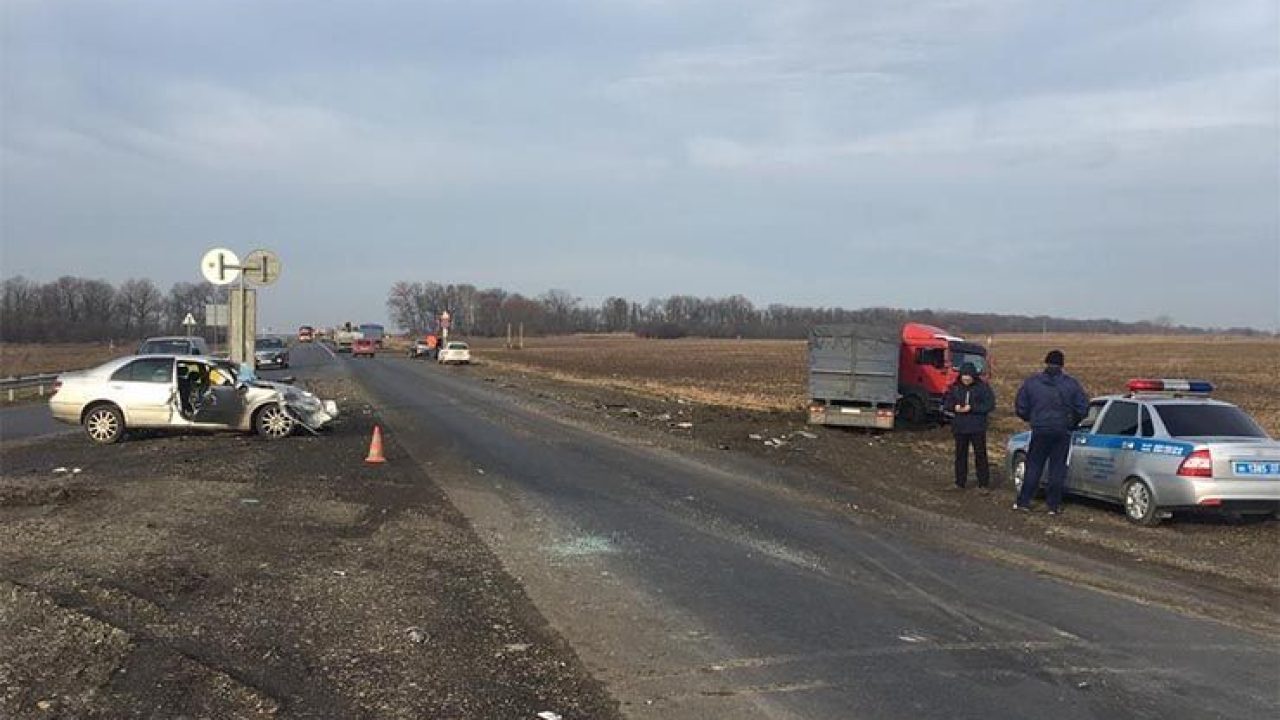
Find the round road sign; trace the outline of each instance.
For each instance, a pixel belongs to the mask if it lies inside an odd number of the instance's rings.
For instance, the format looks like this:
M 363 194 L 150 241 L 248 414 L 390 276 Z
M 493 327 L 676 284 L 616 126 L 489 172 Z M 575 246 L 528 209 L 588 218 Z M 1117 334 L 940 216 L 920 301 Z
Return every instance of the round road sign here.
M 279 277 L 281 270 L 281 264 L 277 254 L 267 250 L 254 250 L 246 257 L 243 267 L 246 283 L 253 286 L 265 286 L 274 283 Z
M 201 271 L 204 278 L 214 285 L 224 285 L 235 281 L 239 277 L 240 269 L 240 262 L 235 253 L 225 248 L 217 248 L 207 251 L 201 261 Z

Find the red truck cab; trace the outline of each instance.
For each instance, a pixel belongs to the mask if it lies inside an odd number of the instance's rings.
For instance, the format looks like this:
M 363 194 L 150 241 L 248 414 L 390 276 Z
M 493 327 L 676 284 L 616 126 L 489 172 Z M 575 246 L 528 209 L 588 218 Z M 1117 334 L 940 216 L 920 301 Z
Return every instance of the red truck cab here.
M 314 330 L 311 326 L 303 325 L 298 330 L 298 342 L 308 343 L 314 341 Z
M 899 366 L 899 416 L 907 423 L 922 423 L 941 415 L 941 400 L 947 388 L 958 378 L 959 370 L 965 363 L 973 363 L 984 378 L 989 377 L 989 366 L 986 347 L 952 335 L 940 328 L 920 323 L 908 323 L 903 326 Z

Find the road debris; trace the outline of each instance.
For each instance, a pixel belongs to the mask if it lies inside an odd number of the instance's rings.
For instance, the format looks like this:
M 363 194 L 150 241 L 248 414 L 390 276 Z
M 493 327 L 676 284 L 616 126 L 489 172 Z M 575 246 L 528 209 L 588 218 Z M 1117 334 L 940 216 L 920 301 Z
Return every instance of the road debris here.
M 405 632 L 409 641 L 415 644 L 421 644 L 425 643 L 428 637 L 419 627 L 411 627 Z
M 543 711 L 538 713 L 536 717 L 542 720 L 562 720 L 562 716 L 556 712 L 548 711 Z
M 670 424 L 671 427 L 679 429 L 692 429 L 694 425 L 692 422 L 684 421 L 679 422 L 671 423 Z

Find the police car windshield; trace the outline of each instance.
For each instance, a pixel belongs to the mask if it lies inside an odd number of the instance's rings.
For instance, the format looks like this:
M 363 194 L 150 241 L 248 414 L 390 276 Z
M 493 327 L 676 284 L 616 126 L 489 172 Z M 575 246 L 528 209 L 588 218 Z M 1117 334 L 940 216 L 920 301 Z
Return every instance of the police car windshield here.
M 1267 437 L 1265 431 L 1251 418 L 1239 408 L 1228 405 L 1167 404 L 1154 406 L 1171 437 L 1234 437 L 1263 438 Z

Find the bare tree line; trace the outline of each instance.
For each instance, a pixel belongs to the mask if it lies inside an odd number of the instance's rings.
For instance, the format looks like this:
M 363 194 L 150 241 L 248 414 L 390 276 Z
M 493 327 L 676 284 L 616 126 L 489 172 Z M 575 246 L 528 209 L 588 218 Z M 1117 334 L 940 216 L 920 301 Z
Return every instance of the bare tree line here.
M 479 289 L 472 285 L 399 281 L 391 287 L 386 304 L 392 323 L 414 334 L 436 329 L 440 311 L 450 312 L 456 332 L 478 336 L 502 336 L 510 325 L 522 325 L 528 335 L 586 332 L 628 332 L 648 337 L 675 338 L 684 336 L 765 338 L 804 338 L 815 324 L 852 323 L 891 327 L 910 321 L 931 323 L 952 331 L 976 335 L 1017 332 L 1083 332 L 1122 334 L 1205 333 L 1209 330 L 1177 326 L 1167 317 L 1141 322 L 1124 322 L 1108 319 L 1082 320 L 1035 316 L 876 307 L 859 309 L 794 306 L 776 303 L 759 308 L 742 295 L 717 298 L 682 295 L 651 299 L 643 304 L 612 295 L 598 306 L 588 305 L 568 291 L 554 289 L 533 298 L 498 288 Z M 1248 328 L 1233 328 L 1224 332 L 1249 335 L 1269 334 Z
M 158 334 L 185 334 L 181 323 L 187 314 L 203 319 L 205 304 L 215 301 L 215 288 L 207 283 L 177 282 L 164 293 L 150 279 L 128 279 L 117 286 L 103 280 L 66 276 L 42 284 L 17 275 L 0 283 L 0 340 L 14 342 L 75 342 L 109 340 L 131 340 Z

